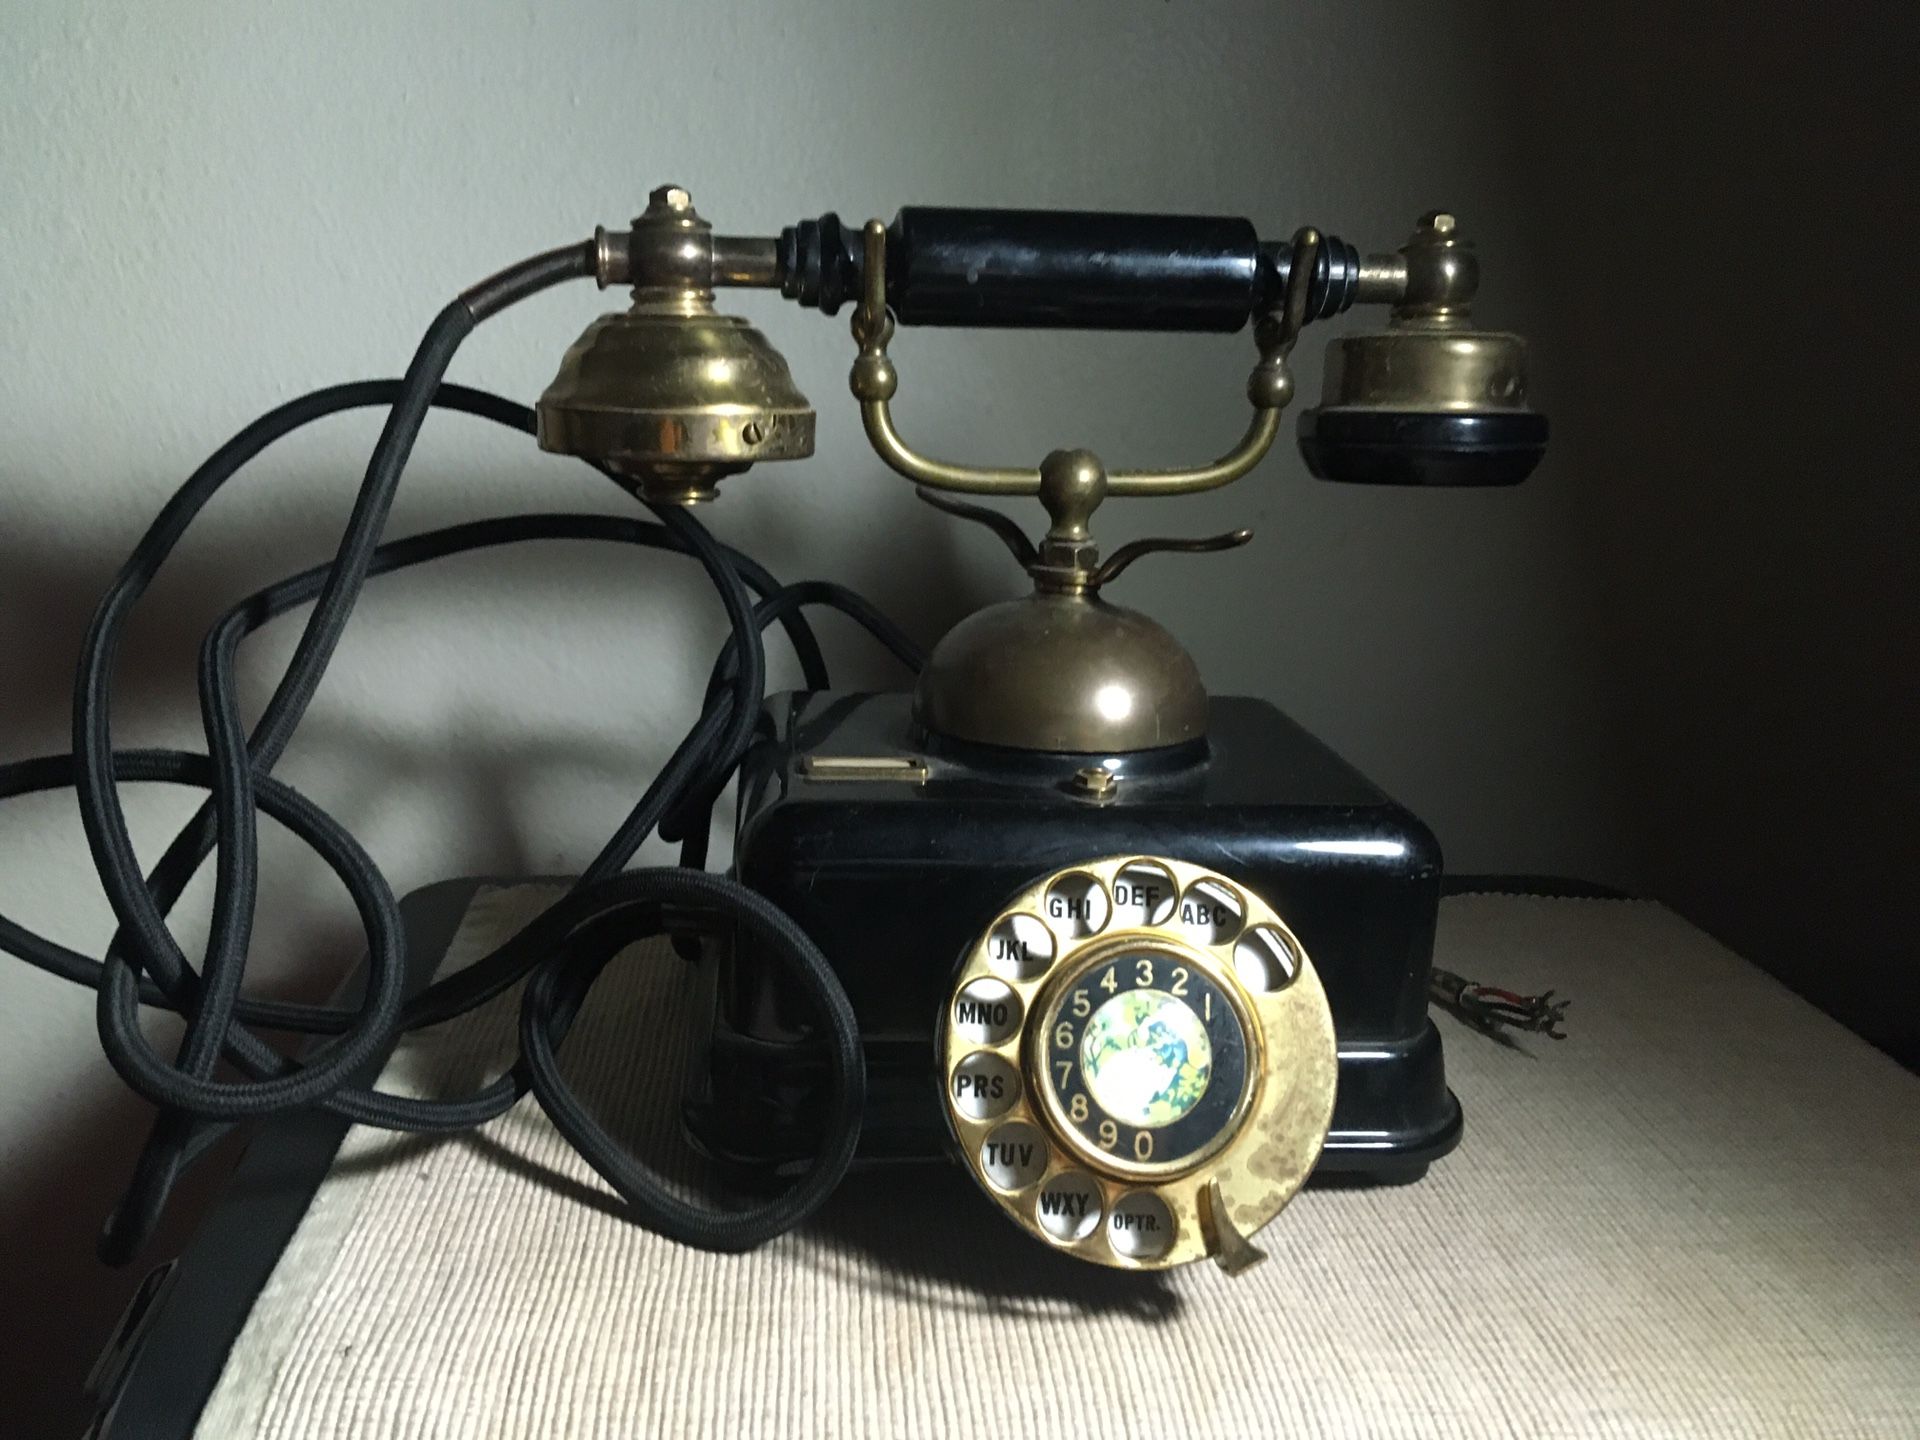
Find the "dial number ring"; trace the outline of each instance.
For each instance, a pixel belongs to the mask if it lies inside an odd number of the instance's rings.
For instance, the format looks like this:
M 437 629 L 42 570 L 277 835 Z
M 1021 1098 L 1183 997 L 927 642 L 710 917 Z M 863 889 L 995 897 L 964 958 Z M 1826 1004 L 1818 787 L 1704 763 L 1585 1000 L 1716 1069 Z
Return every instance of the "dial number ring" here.
M 1260 1070 L 1249 1038 L 1258 1034 L 1238 994 L 1205 954 L 1122 934 L 1102 946 L 1092 947 L 1058 972 L 1043 994 L 1028 1036 L 1027 1076 L 1045 1075 L 1038 1089 L 1040 1106 L 1057 1138 L 1095 1168 L 1137 1178 L 1167 1176 L 1191 1168 L 1231 1141 L 1252 1101 Z M 1088 1053 L 1106 1032 L 1143 1019 L 1166 1035 L 1166 1046 L 1187 1050 L 1187 1064 L 1176 1071 L 1135 1050 L 1108 1060 L 1130 1072 L 1110 1080 L 1090 1070 L 1099 1052 Z M 1168 1079 L 1171 1099 L 1143 1108 L 1134 1098 L 1143 1088 Z
M 1214 872 L 1162 856 L 1129 854 L 1064 867 L 1017 894 L 961 960 L 937 1035 L 950 1126 L 974 1177 L 1012 1219 L 1044 1242 L 1093 1262 L 1124 1269 L 1161 1269 L 1218 1251 L 1216 1213 L 1243 1235 L 1259 1228 L 1289 1200 L 1316 1162 L 1332 1113 L 1336 1065 L 1332 1021 L 1305 946 L 1261 898 Z M 1185 1047 L 1185 1059 L 1206 1062 L 1204 1084 L 1141 1089 L 1142 1048 L 1179 1057 L 1180 1045 L 1121 1043 L 1102 1052 L 1123 1054 L 1119 1072 L 1089 1084 L 1082 1054 L 1102 1006 L 1118 995 L 1157 992 L 1119 1009 L 1095 1043 L 1138 1031 L 1143 1003 Z M 1012 1104 L 984 1120 L 956 1104 L 956 1067 L 970 1056 L 974 1075 L 985 1069 L 982 1050 L 1008 1061 L 1022 1080 Z M 1266 986 L 1236 972 L 1235 949 L 1255 933 L 1270 937 L 1292 962 Z M 1016 1171 L 983 1168 L 988 1142 L 1011 1134 L 1045 1140 L 1045 1157 Z M 961 1007 L 962 993 L 978 1001 L 984 979 L 995 996 L 1007 990 L 1013 1024 L 982 1027 L 978 1006 Z M 1017 931 L 1028 941 L 1017 961 L 992 941 Z M 1073 1067 L 1063 1079 L 1042 1065 L 1057 1053 Z M 1167 895 L 1140 894 L 1142 877 L 1167 883 Z M 1051 944 L 1034 943 L 1036 925 L 1047 928 Z M 1116 966 L 1112 991 L 1094 987 Z

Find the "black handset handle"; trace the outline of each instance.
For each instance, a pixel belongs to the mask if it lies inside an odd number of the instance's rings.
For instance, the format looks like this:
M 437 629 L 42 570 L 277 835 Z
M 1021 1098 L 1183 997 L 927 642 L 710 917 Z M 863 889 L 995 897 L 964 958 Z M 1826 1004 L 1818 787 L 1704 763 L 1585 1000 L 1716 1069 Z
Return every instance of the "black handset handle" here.
M 1293 261 L 1291 242 L 1261 242 L 1251 222 L 1243 218 L 1064 211 L 909 206 L 901 209 L 888 229 L 887 299 L 898 323 L 911 325 L 1215 332 L 1237 332 L 1253 316 L 1279 303 Z M 781 289 L 789 298 L 830 315 L 861 295 L 861 231 L 830 213 L 785 229 L 777 245 Z M 1357 248 L 1329 235 L 1323 241 L 1309 298 L 1309 320 L 1338 314 L 1354 303 L 1363 265 Z

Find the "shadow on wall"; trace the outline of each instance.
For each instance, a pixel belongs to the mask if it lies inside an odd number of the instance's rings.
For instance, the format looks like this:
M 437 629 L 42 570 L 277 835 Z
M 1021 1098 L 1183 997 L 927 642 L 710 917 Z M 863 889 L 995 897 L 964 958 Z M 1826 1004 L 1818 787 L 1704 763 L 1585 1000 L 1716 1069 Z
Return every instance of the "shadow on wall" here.
M 344 704 L 323 690 L 284 767 L 349 829 L 365 833 L 399 892 L 454 871 L 523 875 L 583 864 L 669 751 L 678 734 L 638 733 L 631 718 L 586 709 L 561 732 L 513 733 L 514 693 L 469 729 L 371 732 L 354 722 L 367 667 L 393 669 L 387 653 L 347 656 L 336 672 Z M 151 1112 L 109 1073 L 90 1025 L 73 1026 L 75 1056 L 93 1056 L 65 1107 L 19 1137 L 0 1182 L 0 1420 L 9 1433 L 78 1433 L 89 1411 L 81 1382 L 143 1272 L 179 1248 L 237 1152 L 229 1143 L 192 1175 L 150 1252 L 126 1271 L 108 1271 L 93 1258 L 93 1243 L 146 1135 Z M 225 520 L 209 537 L 191 539 L 136 614 L 115 678 L 115 736 L 122 745 L 182 740 L 198 748 L 193 662 L 202 628 L 242 593 L 325 554 L 337 532 L 337 510 L 298 501 L 244 526 Z M 632 617 L 647 636 L 683 622 L 702 676 L 725 630 L 705 580 L 679 557 L 620 555 L 613 546 L 544 541 L 507 556 L 471 556 L 369 586 L 364 624 L 374 631 L 415 610 L 436 620 L 419 643 L 424 653 L 470 645 L 468 610 L 509 583 L 514 598 L 564 597 L 565 608 Z M 8 659 L 5 760 L 67 748 L 73 665 L 89 618 L 122 553 L 43 545 L 21 532 L 0 533 L 0 650 Z M 336 881 L 305 857 L 285 875 L 265 877 L 253 994 L 314 1002 L 331 994 L 362 946 L 351 908 Z M 915 533 L 899 550 L 913 565 L 830 577 L 854 585 L 929 643 L 949 622 L 996 595 L 961 557 L 953 529 L 893 488 Z M 872 688 L 904 684 L 898 665 L 835 618 L 819 626 L 836 684 Z M 541 799 L 556 786 L 607 798 L 604 826 L 585 834 L 571 811 L 561 852 L 548 837 L 559 827 Z M 243 663 L 248 713 L 257 713 L 272 679 L 270 668 Z M 282 493 L 309 498 L 338 490 L 338 476 L 288 478 Z M 285 655 L 298 621 L 290 615 L 249 645 Z M 579 652 L 583 689 L 609 661 L 597 636 Z M 804 579 L 789 544 L 786 556 L 762 555 L 784 580 Z M 59 932 L 54 938 L 96 952 L 106 936 Z M 793 674 L 783 639 L 769 640 L 770 659 Z M 691 720 L 699 696 L 691 690 L 673 710 Z M 724 506 L 708 517 L 722 539 L 730 532 Z M 534 630 L 545 617 L 536 611 L 514 622 Z M 565 656 L 566 636 L 538 643 Z
M 221 516 L 217 543 L 192 534 L 166 566 L 125 630 L 114 680 L 115 717 L 144 743 L 152 743 L 152 721 L 187 722 L 198 737 L 193 667 L 200 637 L 220 612 L 252 590 L 328 558 L 343 517 L 341 507 L 318 502 L 338 495 L 339 475 L 282 475 L 275 484 L 296 499 L 240 527 Z M 435 577 L 426 613 L 433 621 L 456 615 L 476 594 L 497 595 L 499 581 L 480 566 L 510 564 L 516 597 L 564 597 L 572 607 L 637 617 L 640 625 L 681 624 L 716 647 L 725 638 L 723 619 L 704 575 L 690 558 L 636 546 L 574 541 L 543 541 L 474 552 L 369 581 L 357 615 L 384 619 L 408 598 L 393 593 Z M 850 585 L 930 646 L 955 620 L 1008 591 L 1006 574 L 962 558 L 962 530 L 915 501 L 898 480 L 861 478 L 893 508 L 894 545 L 827 547 L 825 561 L 806 538 L 751 524 L 745 535 L 724 504 L 694 510 L 720 540 L 740 546 L 784 582 L 824 578 Z M 0 641 L 7 663 L 7 745 L 16 754 L 66 748 L 76 662 L 90 617 L 126 553 L 50 543 L 12 526 L 0 531 L 0 576 L 5 576 Z M 829 612 L 812 609 L 838 689 L 904 684 L 894 663 L 871 645 L 836 646 L 828 633 L 843 622 Z M 650 520 L 643 507 L 610 489 L 611 503 L 556 506 L 540 513 L 603 514 Z M 389 540 L 485 516 L 447 510 L 420 523 L 390 522 Z M 296 634 L 300 617 L 279 618 L 262 635 Z M 770 665 L 788 653 L 777 628 L 768 632 Z M 910 558 L 910 563 L 880 564 L 889 554 Z M 450 586 L 439 578 L 452 571 L 461 577 Z M 463 642 L 444 630 L 446 646 Z M 585 652 L 584 665 L 606 658 Z M 687 697 L 689 719 L 699 697 Z

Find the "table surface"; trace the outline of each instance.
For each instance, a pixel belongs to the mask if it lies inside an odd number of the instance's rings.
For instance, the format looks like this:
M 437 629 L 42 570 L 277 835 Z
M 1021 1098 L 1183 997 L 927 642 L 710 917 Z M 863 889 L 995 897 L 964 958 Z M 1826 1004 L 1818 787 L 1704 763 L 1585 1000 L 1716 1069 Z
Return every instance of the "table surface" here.
M 744 1257 L 679 1248 L 621 1220 L 612 1197 L 530 1103 L 467 1138 L 439 1142 L 353 1129 L 248 1317 L 199 1423 L 201 1437 L 796 1435 L 1803 1436 L 1920 1435 L 1920 1081 L 1665 909 L 1649 903 L 1484 895 L 1444 902 L 1436 962 L 1485 982 L 1571 996 L 1570 1039 L 1502 1045 L 1443 1017 L 1451 1082 L 1468 1114 L 1462 1148 L 1405 1188 L 1311 1187 L 1257 1238 L 1272 1258 L 1237 1279 L 1204 1264 L 1153 1277 L 1106 1272 L 1058 1257 L 1013 1229 L 957 1170 L 856 1175 L 811 1226 Z M 674 1121 L 690 993 L 688 969 L 651 943 L 616 963 L 576 1028 L 564 1060 L 586 1096 L 637 1153 L 697 1186 Z M 466 1021 L 405 1043 L 381 1083 L 413 1094 L 466 1093 L 498 1069 L 512 1044 L 511 996 Z M 442 969 L 463 965 L 552 896 L 549 888 L 483 888 L 466 912 Z

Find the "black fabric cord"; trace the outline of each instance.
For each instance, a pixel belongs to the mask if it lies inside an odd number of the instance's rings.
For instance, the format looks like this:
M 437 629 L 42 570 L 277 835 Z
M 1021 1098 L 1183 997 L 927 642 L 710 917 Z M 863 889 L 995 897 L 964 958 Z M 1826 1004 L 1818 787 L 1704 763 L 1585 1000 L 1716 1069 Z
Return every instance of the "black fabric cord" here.
M 634 1218 L 651 1230 L 690 1245 L 729 1251 L 750 1249 L 788 1230 L 811 1214 L 834 1188 L 852 1160 L 864 1103 L 865 1071 L 852 1007 L 823 957 L 794 922 L 765 899 L 722 876 L 682 869 L 633 872 L 618 879 L 623 893 L 659 904 L 720 908 L 828 1011 L 829 1069 L 824 1146 L 807 1171 L 790 1189 L 763 1204 L 724 1215 L 674 1194 L 664 1180 L 618 1146 L 578 1100 L 561 1075 L 556 1048 L 612 954 L 604 949 L 556 953 L 536 971 L 522 995 L 519 1039 L 531 1089 L 560 1132 L 628 1204 Z
M 790 639 L 808 688 L 826 688 L 827 670 L 804 608 L 840 609 L 913 669 L 923 658 L 914 642 L 858 595 L 822 581 L 787 587 L 676 508 L 655 508 L 656 522 L 597 515 L 500 516 L 382 543 L 382 527 L 429 408 L 454 409 L 531 434 L 532 412 L 500 397 L 442 381 L 455 350 L 478 321 L 548 286 L 592 272 L 591 246 L 570 246 L 530 259 L 471 289 L 436 316 L 403 379 L 336 386 L 281 405 L 238 433 L 194 472 L 158 515 L 104 595 L 86 636 L 76 677 L 72 753 L 0 764 L 0 799 L 72 785 L 89 846 L 119 926 L 99 960 L 58 944 L 0 915 L 0 949 L 98 992 L 96 1022 L 103 1053 L 128 1085 L 157 1107 L 154 1126 L 101 1241 L 102 1258 L 124 1264 L 150 1236 L 182 1169 L 236 1123 L 317 1104 L 362 1124 L 442 1134 L 492 1120 L 529 1092 L 628 1205 L 634 1219 L 688 1244 L 733 1251 L 761 1243 L 809 1216 L 844 1175 L 859 1135 L 865 1080 L 856 1024 L 844 992 L 819 951 L 793 923 L 736 881 L 696 869 L 625 870 L 649 833 L 683 842 L 683 863 L 704 864 L 713 803 L 750 745 L 766 684 L 763 628 L 778 622 Z M 270 776 L 319 685 L 367 578 L 454 554 L 531 540 L 627 543 L 694 557 L 714 584 L 731 626 L 697 721 L 569 892 L 489 955 L 404 1002 L 405 936 L 392 890 L 366 851 L 325 810 Z M 743 934 L 815 998 L 829 1080 L 827 1139 L 813 1166 L 787 1193 L 749 1209 L 718 1209 L 686 1201 L 624 1152 L 578 1102 L 560 1074 L 557 1051 L 595 978 L 633 940 L 663 933 L 669 904 L 679 930 L 689 914 L 714 933 Z M 204 505 L 250 460 L 279 439 L 325 416 L 369 405 L 390 409 L 333 560 L 250 594 L 219 617 L 200 647 L 198 686 L 207 751 L 114 750 L 110 723 L 111 677 L 127 618 Z M 256 999 L 242 994 L 259 880 L 257 817 L 263 813 L 321 856 L 346 887 L 368 941 L 364 991 L 353 1009 Z M 507 1072 L 465 1098 L 421 1101 L 347 1083 L 403 1031 L 449 1021 L 531 977 L 521 1000 L 521 1054 Z M 119 798 L 127 782 L 200 787 L 210 797 L 143 877 Z M 235 669 L 241 640 L 279 615 L 311 605 L 292 657 L 250 734 L 240 718 Z M 209 855 L 216 866 L 209 938 L 197 969 L 174 941 L 165 917 Z M 171 1059 L 155 1050 L 138 1023 L 143 1004 L 183 1014 L 186 1032 Z M 298 1060 L 265 1041 L 259 1029 L 321 1037 Z

